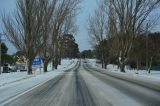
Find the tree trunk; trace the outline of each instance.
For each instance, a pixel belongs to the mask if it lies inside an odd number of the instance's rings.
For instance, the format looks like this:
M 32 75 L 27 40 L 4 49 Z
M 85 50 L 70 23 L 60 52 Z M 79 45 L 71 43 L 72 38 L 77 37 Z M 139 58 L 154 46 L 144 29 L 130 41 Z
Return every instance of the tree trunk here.
M 137 61 L 136 64 L 137 70 L 139 70 L 139 61 Z
M 107 63 L 105 61 L 104 66 L 104 68 L 107 69 Z
M 54 70 L 55 66 L 55 62 L 53 57 L 52 64 L 52 70 Z
M 61 61 L 62 55 L 62 48 L 61 46 L 59 57 L 59 65 L 61 65 Z
M 57 55 L 54 59 L 54 68 L 57 69 L 58 65 L 58 60 Z
M 54 67 L 55 67 L 56 70 L 58 67 L 58 65 L 56 63 Z
M 107 69 L 107 66 L 109 62 L 108 63 L 107 58 L 105 58 L 104 64 L 104 68 Z
M 44 72 L 48 72 L 47 71 L 48 62 L 44 61 L 43 63 L 44 67 Z
M 120 70 L 121 72 L 125 72 L 125 64 L 120 64 Z
M 151 57 L 150 62 L 148 69 L 148 73 L 152 72 L 151 71 L 152 64 L 153 60 L 153 57 Z
M 32 73 L 32 60 L 31 58 L 28 62 L 28 69 L 27 72 L 28 70 L 28 75 L 31 75 Z
M 119 63 L 119 67 L 121 72 L 125 72 L 125 68 L 126 58 L 123 56 L 122 55 L 120 51 Z
M 104 68 L 104 65 L 103 60 L 101 60 L 102 68 Z

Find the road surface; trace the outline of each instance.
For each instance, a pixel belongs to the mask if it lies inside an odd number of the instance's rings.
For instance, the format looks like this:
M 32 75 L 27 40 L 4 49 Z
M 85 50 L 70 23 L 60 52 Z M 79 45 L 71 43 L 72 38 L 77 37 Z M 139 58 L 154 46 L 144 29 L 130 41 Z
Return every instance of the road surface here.
M 9 103 L 5 104 L 5 106 L 160 106 L 160 91 L 149 88 L 147 88 L 138 84 L 112 77 L 94 70 L 89 69 L 83 61 L 74 69 L 70 70 L 69 70 L 63 74 L 58 76 L 39 87 L 36 88 L 21 96 L 14 100 Z

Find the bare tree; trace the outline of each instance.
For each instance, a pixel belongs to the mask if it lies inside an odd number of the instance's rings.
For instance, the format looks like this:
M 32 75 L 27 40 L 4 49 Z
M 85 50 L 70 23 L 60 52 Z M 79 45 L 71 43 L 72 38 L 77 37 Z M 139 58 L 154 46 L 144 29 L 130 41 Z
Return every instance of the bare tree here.
M 4 24 L 4 31 L 6 34 L 6 36 L 11 43 L 20 51 L 22 51 L 27 60 L 28 68 L 28 74 L 32 74 L 32 62 L 35 57 L 38 53 L 39 52 L 42 45 L 41 41 L 42 35 L 43 18 L 46 17 L 43 15 L 46 15 L 42 7 L 41 7 L 45 1 L 46 0 L 17 0 L 17 11 L 15 11 L 15 15 L 13 16 L 8 16 L 4 15 L 2 19 Z
M 74 34 L 75 35 L 77 31 L 78 28 L 75 23 L 75 13 L 74 15 L 72 14 L 71 14 L 69 15 L 65 18 L 64 23 L 61 27 L 59 32 L 61 32 L 59 34 L 60 36 L 58 40 L 58 47 L 59 45 L 58 52 L 59 56 L 58 61 L 59 64 L 61 64 L 61 59 L 63 55 L 64 54 L 61 54 L 65 52 L 63 48 L 65 42 L 64 35 L 69 34 Z
M 43 4 L 41 4 L 41 8 L 43 11 L 45 15 L 41 18 L 43 18 L 43 22 L 41 31 L 42 37 L 41 43 L 42 43 L 41 49 L 39 54 L 43 62 L 44 72 L 47 72 L 47 68 L 48 64 L 52 57 L 51 54 L 52 50 L 51 52 L 52 43 L 51 38 L 52 27 L 51 22 L 54 15 L 55 9 L 57 2 L 57 0 L 47 1 L 48 0 L 43 0 Z
M 113 21 L 112 26 L 115 26 L 113 27 L 108 27 L 110 28 L 114 28 L 114 30 L 110 32 L 117 32 L 115 33 L 117 34 L 113 33 L 113 34 L 111 33 L 111 37 L 112 35 L 114 40 L 115 39 L 113 43 L 115 44 L 112 44 L 117 46 L 112 46 L 114 50 L 118 53 L 118 59 L 120 68 L 122 72 L 125 72 L 124 68 L 126 63 L 128 60 L 129 59 L 128 56 L 131 50 L 133 45 L 133 41 L 134 41 L 136 37 L 142 33 L 145 33 L 148 29 L 152 27 L 155 21 L 150 21 L 154 18 L 155 19 L 156 17 L 155 15 L 155 18 L 153 15 L 154 11 L 155 10 L 159 7 L 160 1 L 158 0 L 117 0 L 104 0 L 105 3 L 103 4 L 106 4 L 106 8 L 109 7 L 108 11 L 112 11 L 113 14 L 114 12 L 114 17 L 110 17 L 111 14 L 108 14 L 110 18 L 110 21 Z M 152 19 L 150 17 L 152 14 Z
M 52 58 L 53 68 L 57 68 L 58 62 L 59 59 L 57 58 L 61 58 L 58 53 L 59 53 L 60 49 L 57 48 L 60 48 L 59 42 L 61 38 L 61 36 L 65 33 L 69 32 L 73 27 L 72 25 L 74 24 L 70 23 L 67 23 L 66 25 L 66 20 L 70 19 L 69 20 L 68 22 L 72 22 L 73 17 L 75 17 L 76 13 L 77 10 L 79 6 L 77 5 L 79 4 L 81 0 L 60 0 L 57 5 L 56 7 L 56 11 L 54 16 L 53 19 L 53 25 L 52 42 L 52 52 L 53 50 L 52 55 L 53 57 Z
M 105 48 L 104 41 L 108 39 L 108 33 L 107 24 L 108 26 L 107 21 L 108 21 L 106 17 L 107 17 L 107 15 L 104 10 L 103 5 L 104 4 L 99 4 L 98 8 L 95 11 L 93 16 L 90 16 L 88 22 L 89 22 L 88 31 L 89 34 L 91 39 L 92 39 L 92 45 L 94 41 L 95 42 L 94 44 L 96 48 L 97 48 L 99 52 L 97 52 L 101 54 L 100 59 L 102 63 L 102 68 L 106 68 L 106 58 L 105 51 L 106 53 Z
M 148 55 L 147 56 L 149 57 L 147 57 L 149 61 L 148 62 L 150 63 L 147 63 L 148 65 L 147 69 L 148 73 L 151 73 L 151 68 L 153 64 L 154 61 L 155 63 L 155 60 L 158 60 L 158 56 L 160 52 L 160 47 L 159 46 L 160 40 L 160 36 L 159 38 L 160 34 L 158 33 L 150 33 L 149 35 L 148 33 L 147 42 L 145 43 L 149 43 L 145 46 L 148 46 L 146 48 L 147 50 L 145 51 L 149 53 L 147 53 Z

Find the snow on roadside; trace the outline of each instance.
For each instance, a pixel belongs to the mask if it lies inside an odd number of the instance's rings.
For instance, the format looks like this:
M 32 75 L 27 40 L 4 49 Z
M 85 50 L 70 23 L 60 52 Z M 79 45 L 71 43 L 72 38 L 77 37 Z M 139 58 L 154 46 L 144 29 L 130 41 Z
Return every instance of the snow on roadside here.
M 77 59 L 73 59 L 71 60 L 67 59 L 63 59 L 61 65 L 59 65 L 57 70 L 52 71 L 52 69 L 51 62 L 48 66 L 48 71 L 49 71 L 48 73 L 44 73 L 43 70 L 43 68 L 40 69 L 40 66 L 33 67 L 33 74 L 31 75 L 27 75 L 27 72 L 18 72 L 6 73 L 2 73 L 0 76 L 0 87 L 10 84 L 15 82 L 20 81 L 31 78 L 31 77 L 46 76 L 47 74 L 47 77 L 49 73 L 49 75 L 52 74 L 50 75 L 57 73 L 58 73 L 71 68 L 74 66 L 77 61 Z
M 27 72 L 14 72 L 10 73 L 2 73 L 0 76 L 0 87 L 3 86 L 4 86 L 11 83 L 25 79 L 32 77 L 34 75 L 27 75 Z
M 50 70 L 49 72 L 45 73 L 41 73 L 40 75 L 39 71 L 38 73 L 39 69 L 36 70 L 35 74 L 31 75 L 27 75 L 27 72 L 23 72 L 9 73 L 0 75 L 0 79 L 1 83 L 0 90 L 1 93 L 0 98 L 0 105 L 4 105 L 9 102 L 13 100 L 36 87 L 40 86 L 46 82 L 54 78 L 59 75 L 63 74 L 64 70 L 70 69 L 71 68 L 75 66 L 78 60 L 77 59 L 73 59 L 71 60 L 62 60 L 62 65 L 57 68 L 59 69 L 52 71 Z
M 119 70 L 117 65 L 109 64 L 108 66 L 107 64 L 107 69 L 106 70 L 104 69 L 102 70 L 109 71 L 107 70 L 114 72 L 114 73 L 123 74 L 135 77 L 142 79 L 143 79 L 156 82 L 160 82 L 160 71 L 156 71 L 152 70 L 151 71 L 150 75 L 146 70 L 138 70 L 130 69 L 130 67 L 126 66 L 125 69 L 126 73 L 119 72 L 121 71 Z M 96 59 L 87 59 L 87 61 L 91 66 L 95 68 L 102 69 L 101 66 L 101 64 L 96 63 Z

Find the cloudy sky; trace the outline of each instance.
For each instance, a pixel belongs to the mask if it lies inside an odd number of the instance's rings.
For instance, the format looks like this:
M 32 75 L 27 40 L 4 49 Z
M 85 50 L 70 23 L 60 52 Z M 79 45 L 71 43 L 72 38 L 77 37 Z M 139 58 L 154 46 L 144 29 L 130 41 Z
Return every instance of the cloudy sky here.
M 78 16 L 77 17 L 77 22 L 76 22 L 78 25 L 79 29 L 76 36 L 76 41 L 79 45 L 79 47 L 80 51 L 84 50 L 89 49 L 91 48 L 91 44 L 90 46 L 89 42 L 87 28 L 87 21 L 89 14 L 93 14 L 92 13 L 96 7 L 96 1 L 98 0 L 83 0 L 83 2 L 81 4 L 81 10 Z M 15 3 L 16 0 L 0 0 L 0 13 L 3 13 L 5 10 L 5 13 L 9 14 L 13 12 L 15 8 L 16 8 Z M 5 44 L 6 42 L 8 49 L 9 47 L 8 53 L 11 54 L 15 53 L 16 51 L 16 50 L 3 36 L 3 40 L 5 40 Z M 0 34 L 2 31 L 2 24 L 0 21 Z

